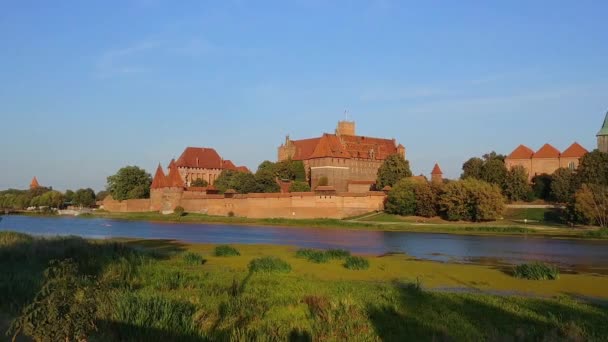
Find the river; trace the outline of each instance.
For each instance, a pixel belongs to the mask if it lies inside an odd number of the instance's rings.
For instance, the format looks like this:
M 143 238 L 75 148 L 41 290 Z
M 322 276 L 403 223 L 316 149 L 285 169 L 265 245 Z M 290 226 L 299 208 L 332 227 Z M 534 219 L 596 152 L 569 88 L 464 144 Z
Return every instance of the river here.
M 389 253 L 403 253 L 419 259 L 470 263 L 511 264 L 533 261 L 543 261 L 557 264 L 564 268 L 608 273 L 608 241 L 573 240 L 532 237 L 484 236 L 355 230 L 320 228 L 309 228 L 246 226 L 223 224 L 190 224 L 138 221 L 130 221 L 95 218 L 60 217 L 37 217 L 9 215 L 0 220 L 0 230 L 9 230 L 42 236 L 73 235 L 88 238 L 104 239 L 120 237 L 154 239 L 169 239 L 192 243 L 235 244 L 261 244 L 284 245 L 312 248 L 343 248 L 359 254 L 381 255 Z

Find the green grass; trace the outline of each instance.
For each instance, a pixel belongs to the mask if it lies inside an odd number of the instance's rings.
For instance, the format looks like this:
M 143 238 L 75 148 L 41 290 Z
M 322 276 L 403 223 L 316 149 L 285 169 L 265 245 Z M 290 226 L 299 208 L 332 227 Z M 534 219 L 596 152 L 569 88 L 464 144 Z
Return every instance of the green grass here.
M 589 231 L 585 232 L 585 236 L 589 238 L 600 239 L 608 239 L 608 228 L 607 228 L 596 229 L 598 230 Z
M 549 265 L 544 263 L 537 262 L 535 263 L 523 264 L 517 265 L 514 269 L 514 276 L 519 278 L 531 280 L 555 280 L 559 279 L 559 269 L 553 265 Z
M 235 248 L 228 245 L 220 245 L 216 247 L 215 248 L 214 255 L 220 257 L 226 257 L 239 256 L 240 252 Z
M 513 277 L 491 267 L 416 261 L 401 255 L 365 258 L 369 268 L 354 272 L 337 262 L 318 264 L 296 257 L 294 248 L 279 246 L 237 245 L 241 257 L 227 258 L 214 256 L 215 245 L 189 245 L 159 240 L 94 241 L 71 237 L 53 238 L 36 238 L 8 232 L 0 232 L 0 327 L 6 327 L 5 322 L 18 315 L 42 287 L 42 275 L 50 261 L 70 258 L 76 262 L 82 275 L 90 275 L 102 284 L 103 296 L 97 298 L 96 331 L 89 332 L 88 341 L 373 341 L 434 340 L 467 341 L 521 340 L 540 341 L 570 340 L 603 341 L 608 334 L 608 307 L 572 299 L 562 294 L 607 298 L 608 276 L 564 274 L 554 282 L 533 282 Z M 458 286 L 490 291 L 533 291 L 526 296 L 430 291 L 434 288 Z M 186 261 L 188 254 L 206 256 L 206 263 L 194 267 Z M 249 265 L 271 271 L 250 271 Z M 348 252 L 333 252 L 341 258 Z M 549 297 L 534 298 L 534 293 Z M 290 272 L 275 272 L 287 268 Z
M 344 263 L 344 267 L 351 270 L 365 270 L 369 268 L 369 261 L 361 257 L 357 256 L 351 256 L 347 257 Z
M 316 263 L 325 263 L 333 259 L 343 259 L 350 256 L 350 252 L 346 250 L 340 249 L 329 249 L 325 251 L 316 249 L 310 249 L 304 248 L 296 251 L 296 257 L 305 259 L 311 262 Z
M 204 259 L 200 254 L 189 252 L 188 252 L 184 254 L 183 259 L 186 264 L 189 265 L 195 266 L 204 264 L 205 260 Z

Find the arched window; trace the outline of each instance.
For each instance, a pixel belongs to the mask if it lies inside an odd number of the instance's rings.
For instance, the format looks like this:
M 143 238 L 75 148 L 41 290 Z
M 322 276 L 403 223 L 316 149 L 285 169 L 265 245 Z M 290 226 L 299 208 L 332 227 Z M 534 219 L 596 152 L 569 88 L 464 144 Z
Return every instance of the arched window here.
M 573 162 L 569 162 L 568 167 L 571 171 L 574 171 L 575 169 L 575 163 Z

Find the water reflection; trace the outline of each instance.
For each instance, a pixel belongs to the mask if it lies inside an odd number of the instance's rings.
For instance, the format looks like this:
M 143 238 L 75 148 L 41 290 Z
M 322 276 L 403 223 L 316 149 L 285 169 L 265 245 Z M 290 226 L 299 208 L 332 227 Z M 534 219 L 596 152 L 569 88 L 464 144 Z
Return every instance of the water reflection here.
M 539 238 L 476 236 L 397 232 L 361 231 L 333 229 L 236 226 L 221 224 L 185 224 L 97 219 L 82 219 L 70 217 L 53 218 L 18 216 L 6 216 L 0 223 L 0 230 L 13 230 L 31 234 L 50 236 L 59 235 L 75 235 L 90 238 L 107 238 L 120 237 L 162 239 L 174 239 L 188 242 L 292 245 L 300 247 L 317 248 L 345 248 L 355 253 L 379 255 L 389 253 L 403 253 L 419 259 L 481 263 L 519 263 L 527 261 L 546 261 L 574 269 L 597 270 L 608 270 L 608 243 L 600 241 L 567 240 Z

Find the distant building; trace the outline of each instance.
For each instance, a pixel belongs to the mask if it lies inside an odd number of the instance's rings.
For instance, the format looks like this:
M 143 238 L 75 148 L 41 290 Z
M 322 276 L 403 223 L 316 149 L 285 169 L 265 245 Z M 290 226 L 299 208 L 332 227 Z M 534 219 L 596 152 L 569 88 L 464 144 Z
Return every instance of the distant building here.
M 36 177 L 34 176 L 30 184 L 30 189 L 34 189 L 39 188 L 41 187 Z
M 589 152 L 575 141 L 572 145 L 562 152 L 549 144 L 543 145 L 540 149 L 535 152 L 525 145 L 520 145 L 512 152 L 508 156 L 505 160 L 505 165 L 509 170 L 516 166 L 521 166 L 525 168 L 528 173 L 529 181 L 535 176 L 542 174 L 553 174 L 558 168 L 567 168 L 574 170 L 578 167 L 580 159 Z
M 431 173 L 431 182 L 434 183 L 440 184 L 443 183 L 443 173 L 438 164 L 436 163 Z
M 606 153 L 608 153 L 608 113 L 607 111 L 601 130 L 596 134 L 597 140 L 597 147 L 599 151 Z
M 332 186 L 337 192 L 368 192 L 375 183 L 378 169 L 389 155 L 398 154 L 405 158 L 405 147 L 397 143 L 395 139 L 376 138 L 356 135 L 355 122 L 349 121 L 340 121 L 334 134 L 325 133 L 321 137 L 298 140 L 292 140 L 287 136 L 284 143 L 278 149 L 278 160 L 283 161 L 289 159 L 303 161 L 307 177 L 313 190 L 317 187 L 319 180 L 325 176 L 328 180 L 328 186 Z
M 183 186 L 190 187 L 193 181 L 200 179 L 205 180 L 209 185 L 213 185 L 215 181 L 223 170 L 230 170 L 242 172 L 250 172 L 246 166 L 236 166 L 232 161 L 223 159 L 213 148 L 197 147 L 187 147 L 177 160 L 172 160 L 169 165 L 168 172 L 172 179 L 172 185 L 177 185 L 178 183 L 175 175 L 179 175 L 179 177 L 183 183 Z

